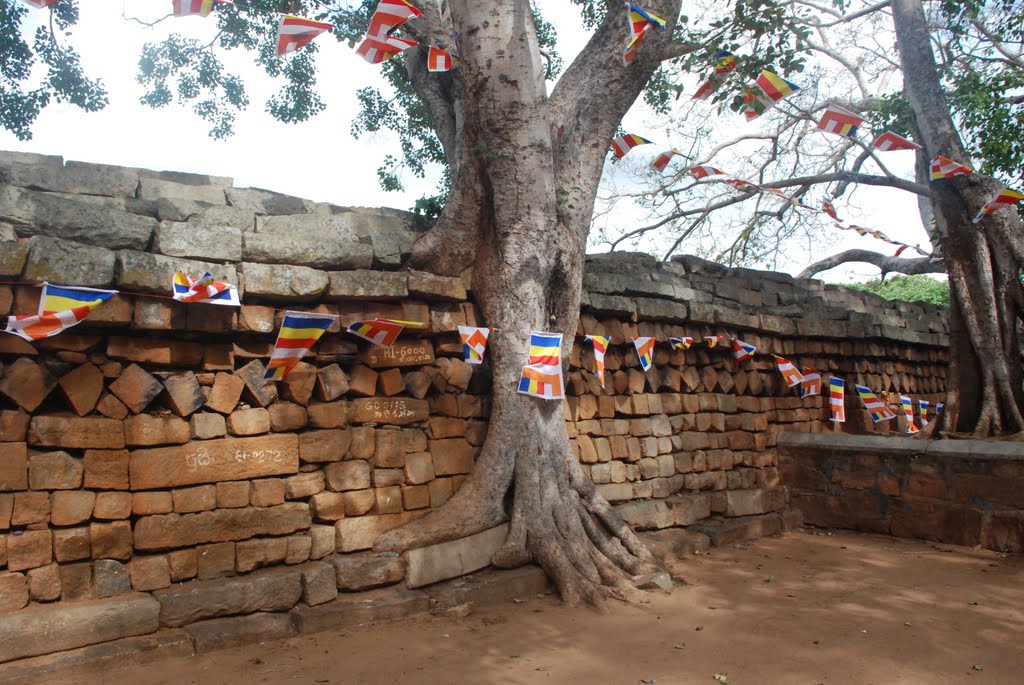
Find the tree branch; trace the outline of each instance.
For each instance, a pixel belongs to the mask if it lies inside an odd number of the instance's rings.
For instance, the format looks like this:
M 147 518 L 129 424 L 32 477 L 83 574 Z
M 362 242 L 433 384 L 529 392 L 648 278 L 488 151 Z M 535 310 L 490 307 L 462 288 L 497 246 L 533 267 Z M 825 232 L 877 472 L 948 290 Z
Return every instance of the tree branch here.
M 928 258 L 903 258 L 891 257 L 877 252 L 860 249 L 852 249 L 823 259 L 808 266 L 797 275 L 798 278 L 811 278 L 823 271 L 848 263 L 866 263 L 871 264 L 879 268 L 883 274 L 893 272 L 911 275 L 929 273 L 946 273 L 946 267 L 943 261 L 933 261 Z
M 759 184 L 765 188 L 780 188 L 833 182 L 838 181 L 868 185 L 892 187 L 930 198 L 933 194 L 928 186 L 896 177 L 886 177 L 848 171 L 837 171 L 822 174 L 793 178 L 774 182 Z

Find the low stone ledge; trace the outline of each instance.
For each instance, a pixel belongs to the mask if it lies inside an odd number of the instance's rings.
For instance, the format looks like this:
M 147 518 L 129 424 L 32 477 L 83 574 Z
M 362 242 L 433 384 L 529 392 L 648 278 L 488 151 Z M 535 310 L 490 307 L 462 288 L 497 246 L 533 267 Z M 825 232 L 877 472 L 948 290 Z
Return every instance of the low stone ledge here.
M 0 623 L 0 662 L 42 655 L 155 632 L 159 626 L 160 604 L 153 597 L 143 594 L 131 594 L 108 599 L 34 606 L 18 612 L 5 615 Z
M 480 605 L 504 602 L 548 592 L 552 589 L 549 579 L 541 568 L 532 564 L 509 570 L 491 569 L 462 578 L 442 583 L 429 587 L 425 591 L 433 602 L 445 607 L 452 607 L 467 603 Z
M 897 437 L 816 433 L 778 433 L 777 440 L 778 448 L 785 453 L 796 453 L 820 455 L 874 454 L 878 455 L 911 457 L 924 455 L 968 459 L 989 459 L 1019 461 L 1024 460 L 1024 444 L 1019 441 L 951 440 L 924 440 L 908 437 Z
M 290 613 L 297 631 L 302 634 L 344 628 L 349 628 L 368 623 L 397 619 L 428 612 L 430 607 L 429 598 L 424 592 L 416 590 L 401 590 L 387 589 L 363 593 L 339 596 L 336 600 L 313 607 L 302 605 L 295 607 Z
M 200 654 L 218 650 L 245 646 L 272 640 L 284 639 L 296 635 L 296 630 L 288 613 L 272 613 L 258 612 L 250 615 L 208 620 L 188 625 L 184 629 L 192 639 L 196 653 Z
M 406 582 L 410 589 L 465 575 L 490 565 L 492 557 L 507 537 L 509 525 L 503 524 L 467 537 L 411 550 L 404 554 L 408 565 L 406 576 Z
M 802 525 L 803 519 L 801 512 L 796 509 L 788 509 L 781 512 L 721 519 L 712 517 L 688 529 L 707 536 L 715 547 L 751 540 L 790 531 Z
M 84 667 L 97 671 L 107 668 L 146 664 L 171 658 L 193 656 L 195 652 L 191 637 L 182 629 L 167 629 L 148 635 L 125 638 L 104 643 L 15 661 L 0 665 L 0 683 L 22 683 L 41 682 L 44 675 L 71 668 Z
M 300 571 L 274 570 L 240 577 L 191 582 L 152 593 L 156 599 L 161 626 L 179 627 L 206 619 L 259 612 L 273 612 L 286 611 L 297 605 L 302 593 L 302 579 Z

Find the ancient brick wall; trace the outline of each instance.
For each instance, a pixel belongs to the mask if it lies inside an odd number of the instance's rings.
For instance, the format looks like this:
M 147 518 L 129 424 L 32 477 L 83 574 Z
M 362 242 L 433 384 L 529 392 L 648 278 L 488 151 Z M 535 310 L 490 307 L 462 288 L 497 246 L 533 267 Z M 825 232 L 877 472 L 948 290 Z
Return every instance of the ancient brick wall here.
M 437 555 L 365 556 L 377 535 L 443 504 L 470 473 L 487 429 L 489 369 L 463 363 L 457 325 L 483 325 L 465 280 L 398 270 L 421 228 L 409 213 L 345 208 L 233 185 L 230 179 L 87 164 L 36 155 L 0 154 L 0 314 L 35 313 L 40 281 L 119 289 L 119 293 L 70 331 L 36 344 L 0 334 L 0 611 L 18 611 L 24 606 L 153 591 L 167 612 L 177 588 L 225 577 L 259 576 L 260 567 L 290 568 L 302 579 L 293 603 L 323 604 L 342 592 L 399 582 L 420 586 L 483 566 L 502 536 L 487 533 L 440 565 Z M 692 257 L 661 264 L 641 254 L 588 257 L 580 332 L 611 335 L 606 391 L 593 379 L 591 349 L 578 340 L 570 359 L 564 408 L 570 436 L 587 473 L 630 522 L 644 528 L 693 525 L 720 542 L 744 531 L 773 532 L 793 521 L 777 469 L 776 434 L 831 430 L 822 398 L 801 399 L 782 383 L 769 352 L 872 386 L 937 401 L 944 389 L 947 325 L 943 313 L 925 306 L 887 303 L 870 295 L 773 273 L 721 267 Z M 299 367 L 279 385 L 261 381 L 285 308 L 337 313 L 340 319 Z M 239 284 L 243 308 L 183 304 L 166 297 L 177 269 Z M 379 316 L 427 322 L 425 330 L 407 330 L 393 349 L 374 348 L 340 330 L 351 321 Z M 671 351 L 669 336 L 726 335 L 724 345 Z M 656 336 L 654 368 L 642 374 L 630 337 Z M 757 345 L 756 358 L 737 364 L 729 347 L 729 335 Z M 849 397 L 847 431 L 869 431 L 858 403 Z M 244 604 L 182 621 L 270 608 Z
M 780 468 L 783 482 L 788 486 L 793 504 L 803 512 L 806 521 L 817 526 L 853 529 L 904 537 L 913 537 L 1007 552 L 1024 552 L 1024 451 L 1019 442 L 960 440 L 925 441 L 913 440 L 896 442 L 872 436 L 801 435 L 791 434 L 780 440 Z

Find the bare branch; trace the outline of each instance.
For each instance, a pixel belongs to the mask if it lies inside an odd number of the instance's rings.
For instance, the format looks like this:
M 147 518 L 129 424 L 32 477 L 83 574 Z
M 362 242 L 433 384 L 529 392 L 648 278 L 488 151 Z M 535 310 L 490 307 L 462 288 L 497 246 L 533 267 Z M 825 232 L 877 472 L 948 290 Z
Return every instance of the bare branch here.
M 929 273 L 946 273 L 946 267 L 942 260 L 934 261 L 928 258 L 900 258 L 888 256 L 877 252 L 860 249 L 852 249 L 823 259 L 808 266 L 798 274 L 797 278 L 811 278 L 819 273 L 847 263 L 864 263 L 871 264 L 879 268 L 883 274 L 893 272 L 911 275 Z
M 932 193 L 928 186 L 896 177 L 886 177 L 849 171 L 838 171 L 821 174 L 794 178 L 761 184 L 764 188 L 778 188 L 827 183 L 838 181 L 868 185 L 893 187 L 922 196 L 931 197 Z

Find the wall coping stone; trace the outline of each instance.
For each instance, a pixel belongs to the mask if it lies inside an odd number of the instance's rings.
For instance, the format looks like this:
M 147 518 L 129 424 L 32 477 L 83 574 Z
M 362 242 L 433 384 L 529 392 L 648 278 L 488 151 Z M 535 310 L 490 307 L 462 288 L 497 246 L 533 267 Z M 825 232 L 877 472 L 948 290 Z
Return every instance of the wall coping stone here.
M 916 438 L 822 433 L 779 433 L 776 444 L 784 452 L 818 452 L 822 456 L 870 452 L 883 453 L 887 456 L 926 456 L 973 459 L 1024 461 L 1024 443 L 1017 441 L 977 440 L 924 440 Z

